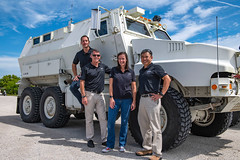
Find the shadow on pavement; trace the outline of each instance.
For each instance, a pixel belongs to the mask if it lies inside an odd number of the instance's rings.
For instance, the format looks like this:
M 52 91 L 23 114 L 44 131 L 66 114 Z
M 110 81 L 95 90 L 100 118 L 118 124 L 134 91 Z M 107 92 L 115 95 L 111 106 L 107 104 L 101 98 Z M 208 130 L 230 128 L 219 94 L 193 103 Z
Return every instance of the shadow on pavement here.
M 102 154 L 101 150 L 105 147 L 101 146 L 100 134 L 99 121 L 94 121 L 95 136 L 94 140 L 95 144 L 95 148 L 88 148 L 86 144 L 85 133 L 85 120 L 78 120 L 71 117 L 70 121 L 65 127 L 61 128 L 49 128 L 45 127 L 42 123 L 26 123 L 21 120 L 19 115 L 15 115 L 11 116 L 0 116 L 0 122 L 18 127 L 29 130 L 35 132 L 23 136 L 28 137 L 38 137 L 42 138 L 37 142 L 44 144 L 54 145 L 69 146 L 78 148 L 82 151 L 89 152 L 94 152 L 98 154 L 118 157 L 125 158 L 142 159 L 146 159 L 148 157 L 139 157 L 135 156 L 135 152 L 141 149 L 135 142 L 133 138 L 128 133 L 128 140 L 126 148 L 128 152 L 124 153 L 118 152 L 118 136 L 120 128 L 120 124 L 116 124 L 116 138 L 115 147 L 114 151 L 107 153 Z M 233 141 L 219 137 L 221 136 L 213 137 L 201 137 L 190 134 L 186 141 L 183 144 L 176 148 L 163 153 L 164 158 L 169 159 L 186 159 L 203 154 L 213 158 L 217 158 L 221 156 L 220 150 L 232 147 L 226 146 Z M 240 124 L 230 128 L 232 130 L 240 130 Z
M 227 148 L 233 148 L 231 147 L 226 146 L 233 141 L 225 139 L 223 139 L 220 137 L 202 137 L 193 135 L 189 135 L 189 136 L 185 142 L 181 145 L 175 149 L 167 151 L 166 158 L 167 158 L 167 160 L 170 155 L 172 160 L 174 156 L 175 158 L 173 159 L 186 159 L 194 157 L 199 155 L 203 155 L 208 156 L 214 158 L 219 158 L 220 155 L 221 157 L 221 153 L 217 151 Z
M 104 148 L 101 144 L 100 131 L 99 122 L 95 120 L 94 123 L 95 136 L 94 138 L 95 148 L 88 148 L 85 136 L 85 120 L 79 120 L 72 117 L 71 118 L 66 126 L 62 128 L 49 128 L 45 127 L 42 123 L 26 123 L 22 121 L 19 115 L 14 115 L 12 116 L 0 116 L 0 122 L 3 123 L 14 126 L 29 130 L 34 133 L 23 135 L 23 136 L 32 138 L 33 137 L 38 137 L 42 138 L 37 142 L 43 144 L 56 145 L 74 147 L 78 148 L 82 151 L 87 152 L 94 152 L 98 154 L 105 155 L 100 151 Z M 127 152 L 121 154 L 118 150 L 118 136 L 120 129 L 120 124 L 116 124 L 116 138 L 115 149 L 111 152 L 106 154 L 106 155 L 119 157 L 123 158 L 140 159 L 148 158 L 146 157 L 136 157 L 135 152 L 141 149 L 139 145 L 132 139 L 130 135 L 128 135 L 128 141 L 126 146 Z

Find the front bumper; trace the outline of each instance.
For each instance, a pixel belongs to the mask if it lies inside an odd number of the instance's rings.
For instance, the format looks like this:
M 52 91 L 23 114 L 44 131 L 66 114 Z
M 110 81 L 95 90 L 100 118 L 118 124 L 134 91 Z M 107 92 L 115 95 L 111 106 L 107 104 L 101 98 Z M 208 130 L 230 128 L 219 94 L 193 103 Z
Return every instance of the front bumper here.
M 237 96 L 240 97 L 240 84 L 238 79 L 234 78 L 211 78 L 211 96 L 214 97 L 233 97 Z
M 221 112 L 227 112 L 240 111 L 240 86 L 239 79 L 235 78 L 212 78 L 211 81 L 211 96 L 214 97 L 227 97 L 228 99 L 226 106 L 224 106 L 221 110 Z

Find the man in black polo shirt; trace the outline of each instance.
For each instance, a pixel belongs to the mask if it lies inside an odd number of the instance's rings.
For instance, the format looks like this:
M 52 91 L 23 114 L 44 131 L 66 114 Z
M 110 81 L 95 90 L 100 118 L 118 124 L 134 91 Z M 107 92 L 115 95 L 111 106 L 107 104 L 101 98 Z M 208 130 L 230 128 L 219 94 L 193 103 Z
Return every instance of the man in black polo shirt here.
M 82 68 L 87 64 L 91 62 L 90 54 L 91 54 L 93 49 L 89 46 L 90 42 L 88 36 L 84 35 L 81 38 L 81 44 L 83 49 L 81 51 L 77 52 L 73 60 L 72 66 L 72 70 L 74 77 L 73 81 L 70 87 L 70 89 L 74 96 L 78 99 L 79 102 L 83 107 L 81 94 L 78 90 L 80 86 L 80 75 L 77 75 L 77 64 L 80 63 L 80 68 Z
M 141 156 L 155 154 L 149 158 L 152 160 L 157 160 L 162 159 L 162 141 L 161 124 L 160 113 L 161 103 L 161 99 L 167 91 L 169 87 L 171 80 L 170 78 L 160 65 L 156 65 L 152 63 L 152 51 L 148 49 L 144 49 L 141 53 L 141 61 L 143 65 L 143 68 L 141 68 L 139 78 L 139 92 L 141 96 L 139 105 L 138 120 L 142 136 L 143 136 L 143 143 L 142 145 L 145 150 L 140 151 L 135 154 Z M 160 86 L 161 78 L 163 81 L 163 87 L 160 91 Z
M 96 108 L 96 110 L 100 124 L 101 133 L 102 145 L 106 145 L 107 135 L 107 126 L 106 113 L 105 100 L 103 95 L 102 92 L 104 89 L 104 81 L 105 73 L 110 73 L 110 68 L 99 61 L 101 56 L 99 51 L 95 50 L 94 49 L 90 56 L 92 58 L 92 62 L 86 65 L 82 68 L 82 73 L 80 79 L 80 87 L 82 95 L 82 102 L 85 106 L 86 129 L 86 137 L 88 140 L 88 147 L 89 147 L 93 148 L 94 146 L 93 140 L 94 134 L 93 117 L 94 113 L 94 109 Z

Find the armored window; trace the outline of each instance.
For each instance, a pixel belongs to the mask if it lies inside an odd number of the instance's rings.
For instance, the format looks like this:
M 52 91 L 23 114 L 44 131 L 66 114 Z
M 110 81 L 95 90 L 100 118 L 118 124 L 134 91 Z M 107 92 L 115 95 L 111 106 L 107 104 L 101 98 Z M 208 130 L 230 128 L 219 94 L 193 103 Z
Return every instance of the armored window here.
M 40 43 L 40 37 L 36 37 L 38 38 L 34 38 L 33 41 L 33 45 L 35 45 Z
M 150 36 L 150 35 L 145 25 L 145 24 L 132 20 L 128 18 L 126 18 L 127 29 L 132 31 L 140 33 L 145 35 Z
M 51 39 L 51 34 L 50 33 L 43 36 L 43 42 L 47 41 Z
M 154 33 L 156 38 L 159 39 L 163 39 L 170 40 L 170 38 L 166 33 L 166 32 L 160 30 L 156 30 Z
M 98 30 L 99 37 L 100 36 L 108 34 L 107 29 L 107 21 L 105 20 L 103 22 L 102 20 L 100 26 L 100 30 Z M 96 30 L 95 32 L 96 36 L 98 36 Z

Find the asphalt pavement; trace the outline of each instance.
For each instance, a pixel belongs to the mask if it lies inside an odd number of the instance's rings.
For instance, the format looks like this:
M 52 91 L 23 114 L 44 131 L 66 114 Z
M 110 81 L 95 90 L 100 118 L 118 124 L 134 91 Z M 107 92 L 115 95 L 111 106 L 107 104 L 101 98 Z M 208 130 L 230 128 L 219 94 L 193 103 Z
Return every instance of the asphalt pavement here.
M 88 148 L 85 136 L 85 121 L 76 119 L 72 116 L 66 127 L 54 129 L 47 128 L 41 123 L 26 123 L 22 121 L 19 114 L 16 114 L 16 104 L 17 98 L 14 96 L 0 96 L 0 160 L 40 160 L 44 159 L 59 160 L 108 160 L 141 159 L 148 159 L 148 156 L 142 157 L 137 157 L 134 153 L 142 148 L 136 143 L 128 132 L 128 139 L 126 147 L 127 152 L 121 154 L 118 150 L 118 136 L 120 128 L 120 120 L 117 121 L 116 128 L 116 147 L 112 152 L 106 153 L 102 153 L 103 146 L 101 146 L 99 122 L 95 119 L 94 123 L 95 133 L 95 148 Z M 174 160 L 232 160 L 240 160 L 240 124 L 230 128 L 222 134 L 216 137 L 210 137 L 212 138 L 195 136 L 190 134 L 186 141 L 178 147 L 169 151 L 163 152 L 163 159 Z

